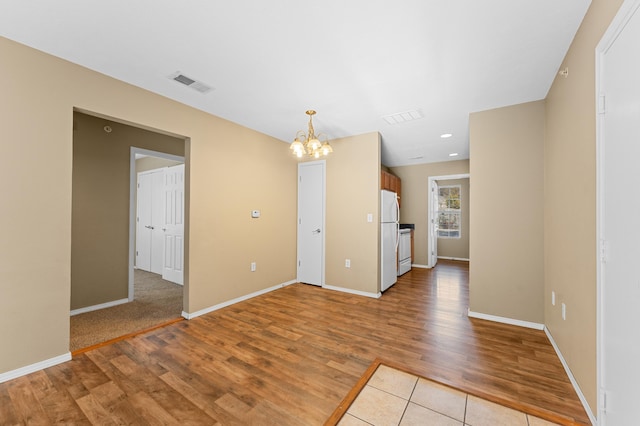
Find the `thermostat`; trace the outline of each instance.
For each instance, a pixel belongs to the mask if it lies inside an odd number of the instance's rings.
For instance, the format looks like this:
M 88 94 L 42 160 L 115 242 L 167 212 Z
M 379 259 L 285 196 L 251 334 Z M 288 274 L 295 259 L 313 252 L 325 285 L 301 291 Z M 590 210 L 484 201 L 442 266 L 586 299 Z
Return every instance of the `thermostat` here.
M 259 218 L 261 213 L 260 210 L 252 210 L 251 213 L 251 217 L 254 218 Z

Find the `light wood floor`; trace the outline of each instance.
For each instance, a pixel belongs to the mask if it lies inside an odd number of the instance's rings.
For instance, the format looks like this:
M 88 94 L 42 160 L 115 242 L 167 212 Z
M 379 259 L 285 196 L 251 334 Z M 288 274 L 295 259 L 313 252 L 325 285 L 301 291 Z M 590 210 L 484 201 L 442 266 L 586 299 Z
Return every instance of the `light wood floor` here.
M 125 424 L 233 425 L 237 424 L 284 425 L 319 425 L 325 422 L 375 359 L 381 359 L 470 393 L 480 393 L 524 409 L 531 408 L 543 413 L 559 414 L 586 424 L 588 419 L 554 351 L 543 332 L 468 318 L 468 264 L 459 262 L 442 262 L 433 270 L 414 269 L 405 275 L 378 300 L 297 284 L 231 306 L 189 321 L 185 321 L 81 354 L 71 361 L 0 385 L 0 419 L 2 424 Z

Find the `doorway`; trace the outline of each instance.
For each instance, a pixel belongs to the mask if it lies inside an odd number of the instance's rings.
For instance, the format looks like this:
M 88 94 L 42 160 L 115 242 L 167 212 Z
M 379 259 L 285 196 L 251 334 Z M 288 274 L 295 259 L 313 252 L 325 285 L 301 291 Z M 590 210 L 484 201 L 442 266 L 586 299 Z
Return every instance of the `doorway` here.
M 428 261 L 427 268 L 435 267 L 439 258 L 443 259 L 468 261 L 469 244 L 468 240 L 469 232 L 469 207 L 470 175 L 466 174 L 434 176 L 428 177 L 428 207 L 427 211 L 428 237 Z M 449 222 L 458 223 L 458 232 L 448 229 L 441 229 L 440 210 L 441 191 L 459 186 L 461 192 L 458 193 L 461 210 L 458 218 Z M 447 215 L 453 217 L 455 213 L 451 212 Z M 455 191 L 451 189 L 450 193 L 455 195 Z
M 79 348 L 94 345 L 99 333 L 91 326 L 92 322 L 85 319 L 92 315 L 101 317 L 101 321 L 106 322 L 105 330 L 116 333 L 116 337 L 166 322 L 166 318 L 181 318 L 185 288 L 179 285 L 171 306 L 175 306 L 167 316 L 155 305 L 147 305 L 149 309 L 136 309 L 135 305 L 142 303 L 134 300 L 133 283 L 132 237 L 130 212 L 131 198 L 131 148 L 135 146 L 154 152 L 167 153 L 184 159 L 186 139 L 142 128 L 84 111 L 73 111 L 72 235 L 71 254 L 71 336 L 70 349 L 76 349 L 74 337 L 88 338 L 89 344 Z M 127 309 L 137 315 L 139 321 L 134 329 L 129 328 L 121 314 Z M 80 334 L 76 326 L 82 322 L 89 325 Z
M 129 263 L 129 275 L 128 298 L 131 301 L 135 299 L 135 274 L 136 269 L 159 275 L 164 280 L 183 285 L 184 265 L 184 157 L 140 148 L 132 147 L 130 159 Z
M 640 322 L 637 305 L 640 300 L 640 281 L 637 276 L 636 263 L 640 253 L 636 238 L 640 233 L 640 198 L 636 195 L 640 184 L 640 170 L 637 166 L 637 159 L 640 155 L 640 128 L 638 124 L 640 101 L 640 53 L 636 43 L 640 38 L 640 0 L 626 0 L 596 49 L 596 87 L 598 99 L 597 166 L 598 182 L 597 189 L 598 263 L 597 336 L 598 404 L 598 425 L 637 424 L 637 384 L 640 380 L 640 370 L 636 367 L 640 355 L 640 340 L 634 326 Z

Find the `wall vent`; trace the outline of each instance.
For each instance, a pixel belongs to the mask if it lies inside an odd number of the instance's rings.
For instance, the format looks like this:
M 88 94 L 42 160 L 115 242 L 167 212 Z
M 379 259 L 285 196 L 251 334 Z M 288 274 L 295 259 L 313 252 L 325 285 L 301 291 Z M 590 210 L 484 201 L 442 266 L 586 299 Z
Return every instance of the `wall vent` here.
M 169 76 L 169 78 L 201 93 L 207 93 L 214 88 L 202 82 L 187 76 L 178 71 Z

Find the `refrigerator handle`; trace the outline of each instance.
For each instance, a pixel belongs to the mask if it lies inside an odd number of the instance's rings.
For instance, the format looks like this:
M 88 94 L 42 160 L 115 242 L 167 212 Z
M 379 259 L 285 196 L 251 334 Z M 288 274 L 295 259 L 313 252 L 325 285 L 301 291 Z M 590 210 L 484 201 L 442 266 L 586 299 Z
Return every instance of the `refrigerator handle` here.
M 394 198 L 397 216 L 396 214 L 396 239 L 395 250 L 397 254 L 399 244 L 400 226 L 399 222 L 400 216 L 399 205 L 397 195 L 397 193 L 395 198 Z

